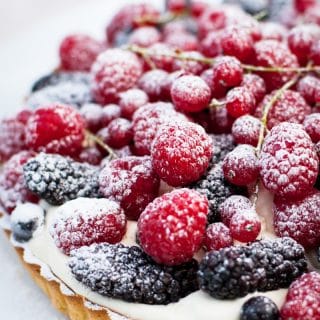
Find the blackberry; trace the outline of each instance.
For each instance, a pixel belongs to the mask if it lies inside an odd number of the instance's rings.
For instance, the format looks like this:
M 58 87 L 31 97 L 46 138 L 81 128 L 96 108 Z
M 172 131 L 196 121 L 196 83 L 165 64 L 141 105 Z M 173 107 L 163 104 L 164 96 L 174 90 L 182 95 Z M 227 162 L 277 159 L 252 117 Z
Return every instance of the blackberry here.
M 229 197 L 234 194 L 246 195 L 246 188 L 238 187 L 233 185 L 225 180 L 222 168 L 222 162 L 220 162 L 210 169 L 206 175 L 191 187 L 196 190 L 202 194 L 206 196 L 209 202 L 209 206 L 208 223 L 220 221 L 219 208 L 222 203 Z
M 97 168 L 84 163 L 78 163 L 69 158 L 58 155 L 51 155 L 42 153 L 37 156 L 29 160 L 24 166 L 24 176 L 26 183 L 28 189 L 52 205 L 60 205 L 67 201 L 80 197 L 88 197 L 90 198 L 99 197 L 98 175 L 99 173 Z
M 81 282 L 92 290 L 97 292 L 102 295 L 131 302 L 136 302 L 148 304 L 166 304 L 177 301 L 183 297 L 198 289 L 197 277 L 198 263 L 194 260 L 186 264 L 175 267 L 170 267 L 159 265 L 154 262 L 137 246 L 128 247 L 121 244 L 117 244 L 113 245 L 105 243 L 96 244 L 71 251 L 71 258 L 69 262 L 69 266 L 76 279 Z
M 305 256 L 303 247 L 291 238 L 286 237 L 273 240 L 263 240 L 252 243 L 246 246 L 235 246 L 221 249 L 218 251 L 212 251 L 205 255 L 199 266 L 198 277 L 201 289 L 207 292 L 213 297 L 219 299 L 233 299 L 245 296 L 249 293 L 257 291 L 263 291 L 275 290 L 281 288 L 286 288 L 297 278 L 307 270 L 307 262 Z
M 242 307 L 241 311 L 240 320 L 279 320 L 280 314 L 277 306 L 272 300 L 267 297 L 263 296 L 257 296 L 250 299 L 246 301 Z
M 211 136 L 214 142 L 213 143 L 214 148 L 213 149 L 213 156 L 210 162 L 210 166 L 212 166 L 225 158 L 226 155 L 234 149 L 236 145 L 233 136 L 230 134 L 213 134 Z
M 90 85 L 91 79 L 91 77 L 89 73 L 81 72 L 54 72 L 49 74 L 42 77 L 35 82 L 31 88 L 31 92 L 35 92 L 44 88 L 50 86 L 56 85 L 64 82 L 81 83 L 86 85 Z

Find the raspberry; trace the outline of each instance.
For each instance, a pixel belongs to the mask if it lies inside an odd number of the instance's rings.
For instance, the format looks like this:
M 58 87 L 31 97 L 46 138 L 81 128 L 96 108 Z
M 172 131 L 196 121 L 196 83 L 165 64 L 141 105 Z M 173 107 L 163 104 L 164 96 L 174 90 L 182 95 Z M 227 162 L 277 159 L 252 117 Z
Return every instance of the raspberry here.
M 250 90 L 244 87 L 238 87 L 231 89 L 228 93 L 226 97 L 226 107 L 228 112 L 231 117 L 237 118 L 246 114 L 250 113 L 254 110 L 255 106 L 255 99 L 253 95 Z
M 243 209 L 236 212 L 231 218 L 229 228 L 230 226 L 230 231 L 232 238 L 236 240 L 244 243 L 251 242 L 256 240 L 261 230 L 261 223 L 259 217 L 254 209 L 250 208 L 251 209 Z
M 79 71 L 89 71 L 93 63 L 98 55 L 103 49 L 103 44 L 99 42 L 91 37 L 87 35 L 80 34 L 68 35 L 70 36 L 65 37 L 61 43 L 59 51 L 60 55 L 60 61 L 62 70 Z
M 23 166 L 28 160 L 34 156 L 34 153 L 29 151 L 21 151 L 10 158 L 3 166 L 1 170 L 0 177 L 0 203 L 3 208 L 9 213 L 20 203 L 29 202 L 38 202 L 38 197 L 27 189 L 25 181 L 23 174 Z
M 222 107 L 223 108 L 218 108 L 210 109 L 210 120 L 209 131 L 214 133 L 217 134 L 226 133 L 230 133 L 234 120 L 228 113 L 226 108 Z
M 314 271 L 307 273 L 303 274 L 302 276 L 292 283 L 290 287 L 287 295 L 286 300 L 280 311 L 281 319 L 286 320 L 294 319 L 297 320 L 303 320 L 307 319 L 318 320 L 320 319 L 320 274 Z
M 222 51 L 221 46 L 221 40 L 220 42 L 221 33 L 219 32 L 214 31 L 208 33 L 205 38 L 201 41 L 200 46 L 200 50 L 202 54 L 208 57 L 214 57 L 218 56 L 221 52 Z
M 285 90 L 279 99 L 275 102 L 271 108 L 268 113 L 267 120 L 267 125 L 268 129 L 272 129 L 275 126 L 282 122 L 288 121 L 294 123 L 302 123 L 307 115 L 311 113 L 311 108 L 306 102 L 299 92 L 294 91 L 290 90 Z M 265 96 L 265 97 L 257 108 L 255 114 L 256 117 L 261 118 L 265 107 L 274 96 L 275 92 L 271 92 L 270 94 Z
M 136 55 L 128 51 L 115 48 L 109 49 L 99 55 L 92 67 L 93 81 L 92 93 L 96 101 L 102 104 L 111 103 L 117 101 L 120 93 L 133 87 L 136 83 L 142 73 L 142 67 L 140 62 Z
M 99 180 L 100 182 L 100 192 L 107 198 L 118 202 L 125 212 L 126 216 L 130 219 L 136 220 L 147 205 L 149 203 L 158 195 L 159 185 L 159 179 L 156 175 L 152 167 L 151 160 L 149 156 L 141 157 L 130 156 L 119 159 L 113 160 L 104 167 L 100 174 Z
M 233 216 L 238 213 L 242 211 L 249 210 L 252 206 L 250 200 L 246 197 L 239 195 L 232 195 L 229 197 L 224 201 L 220 204 L 219 211 L 221 219 L 224 224 L 229 227 L 230 226 L 230 222 Z
M 271 130 L 265 139 L 259 161 L 260 165 L 260 175 L 263 183 L 266 189 L 280 196 L 288 198 L 294 198 L 301 197 L 307 194 L 315 183 L 318 173 L 318 167 L 319 163 L 315 148 L 311 140 L 301 125 L 284 122 L 273 128 Z
M 101 106 L 97 104 L 91 103 L 87 103 L 89 104 L 85 104 L 80 108 L 79 112 L 86 122 L 86 126 L 90 131 L 94 133 L 98 131 L 101 127 L 101 120 L 103 112 L 103 110 Z
M 178 49 L 182 51 L 188 51 L 197 50 L 198 46 L 198 40 L 196 36 L 188 32 L 178 32 L 176 31 L 170 34 L 169 34 L 165 37 L 164 42 L 165 43 L 171 47 Z
M 300 64 L 304 65 L 308 62 L 309 56 L 311 52 L 311 48 L 316 39 L 319 39 L 320 35 L 320 29 L 318 26 L 310 24 L 311 25 L 306 24 L 300 25 L 290 30 L 288 37 L 288 45 L 292 53 L 296 55 Z
M 285 236 L 289 236 L 305 247 L 309 247 L 314 248 L 320 245 L 320 237 L 318 231 L 320 224 L 320 218 L 318 214 L 318 210 L 320 203 L 320 191 L 313 189 L 303 198 L 299 200 L 294 199 L 292 200 L 286 200 L 280 197 L 275 197 L 274 208 L 274 226 L 276 234 L 281 237 Z
M 206 108 L 210 101 L 211 97 L 211 93 L 210 89 L 203 79 L 197 76 L 187 75 L 180 77 L 173 82 L 171 89 L 171 96 L 174 104 L 177 109 L 187 112 L 198 112 Z
M 304 12 L 308 9 L 312 8 L 316 3 L 318 1 L 314 0 L 294 0 L 294 5 L 295 9 L 299 12 Z
M 223 9 L 215 8 L 208 8 L 208 10 L 205 10 L 200 16 L 197 21 L 198 25 L 198 32 L 200 39 L 203 39 L 209 32 L 214 31 L 221 29 L 225 27 L 227 22 L 227 17 L 225 12 Z
M 266 93 L 266 88 L 264 80 L 259 76 L 255 74 L 245 74 L 242 81 L 241 86 L 246 88 L 250 90 L 256 100 L 256 102 L 260 102 L 262 100 Z
M 138 83 L 138 87 L 145 92 L 148 96 L 150 101 L 152 101 L 152 102 L 161 100 L 164 88 L 168 75 L 166 71 L 158 69 L 153 69 L 143 74 L 141 78 L 139 79 Z
M 236 58 L 227 56 L 223 56 L 216 59 L 215 63 L 213 67 L 213 82 L 215 85 L 219 85 L 226 88 L 234 87 L 240 85 L 242 81 L 243 77 L 243 70 L 240 63 Z
M 235 120 L 235 121 L 232 126 L 232 134 L 237 144 L 248 144 L 253 146 L 257 146 L 258 143 L 261 124 L 260 120 L 250 115 L 244 115 Z
M 201 126 L 188 122 L 180 122 L 163 125 L 157 134 L 152 146 L 151 153 L 153 167 L 161 179 L 173 187 L 182 186 L 197 181 L 205 172 L 209 164 L 213 151 L 212 141 Z
M 218 223 L 214 223 L 209 225 L 207 228 L 204 239 L 203 244 L 203 245 L 206 250 L 206 251 L 217 250 L 233 245 L 233 240 L 231 236 L 229 228 L 224 225 L 223 223 L 219 222 Z
M 101 162 L 103 158 L 103 156 L 99 149 L 96 147 L 88 147 L 81 151 L 81 152 L 78 157 L 78 158 L 80 162 L 84 162 L 89 164 L 97 166 L 100 165 Z
M 138 109 L 142 106 L 148 103 L 149 101 L 148 95 L 143 91 L 139 89 L 129 89 L 129 90 L 122 93 L 120 95 L 119 105 L 121 109 L 121 116 L 130 120 L 137 109 Z
M 310 57 L 310 58 L 315 65 L 319 65 L 320 63 L 320 40 L 315 40 L 311 48 Z
M 256 43 L 254 47 L 255 49 L 255 63 L 257 66 L 268 67 L 287 67 L 294 68 L 298 67 L 298 64 L 296 56 L 292 54 L 285 44 L 279 42 L 274 40 L 263 40 Z M 267 91 L 270 91 L 278 88 L 288 81 L 294 76 L 294 72 L 262 72 L 258 74 L 264 79 L 266 85 Z
M 161 35 L 159 31 L 154 27 L 150 26 L 143 26 L 134 30 L 131 34 L 128 40 L 128 43 L 138 45 L 136 46 L 145 47 L 149 47 L 154 44 L 160 41 L 161 39 Z
M 178 70 L 176 71 L 182 70 L 187 74 L 189 74 L 200 75 L 207 66 L 203 63 L 201 61 L 183 60 L 185 57 L 185 59 L 189 58 L 198 59 L 203 59 L 204 57 L 202 54 L 197 51 L 189 51 L 187 52 L 181 53 L 181 55 L 182 59 L 175 59 L 173 65 L 173 70 Z
M 50 234 L 56 245 L 64 254 L 69 255 L 72 250 L 95 243 L 107 242 L 112 244 L 120 242 L 126 231 L 126 218 L 123 211 L 116 202 L 106 199 L 92 199 L 80 198 L 69 202 L 58 208 L 49 226 Z
M 240 320 L 279 320 L 279 310 L 277 306 L 270 298 L 263 296 L 257 296 L 251 298 L 244 303 L 241 309 Z
M 252 58 L 254 53 L 253 46 L 254 45 L 253 40 L 246 28 L 235 26 L 228 26 L 221 34 L 220 42 L 224 55 L 234 56 L 242 62 L 247 62 Z
M 176 301 L 199 289 L 196 279 L 196 273 L 198 269 L 197 261 L 193 260 L 186 264 L 175 267 L 171 267 L 159 265 L 154 262 L 137 246 L 128 247 L 121 244 L 117 244 L 113 245 L 105 243 L 101 243 L 81 248 L 72 252 L 69 264 L 71 271 L 77 280 L 81 282 L 87 287 L 98 294 L 119 300 L 154 305 L 152 304 L 165 305 Z
M 310 105 L 314 105 L 316 101 L 316 92 L 320 90 L 320 80 L 314 76 L 311 75 L 307 75 L 302 78 L 299 81 L 297 85 L 297 90 Z
M 275 40 L 280 42 L 286 39 L 288 31 L 286 27 L 283 25 L 279 23 L 270 21 L 266 21 L 261 24 L 261 28 L 262 38 L 264 40 Z
M 307 116 L 306 117 L 303 123 L 304 128 L 305 130 L 309 135 L 314 143 L 316 143 L 320 141 L 320 113 L 314 113 Z
M 158 130 L 161 125 L 171 121 L 187 119 L 184 116 L 176 112 L 173 107 L 171 103 L 158 102 L 156 103 L 150 103 L 138 109 L 133 116 L 134 141 L 136 153 L 139 155 L 146 155 L 150 154 L 151 145 L 156 135 Z
M 26 126 L 26 145 L 30 148 L 36 151 L 44 151 L 48 153 L 57 153 L 65 155 L 73 155 L 81 150 L 84 137 L 85 121 L 75 109 L 69 106 L 57 104 L 37 109 L 29 119 Z
M 160 43 L 153 44 L 149 49 L 150 57 L 150 59 L 152 62 L 158 69 L 162 69 L 168 72 L 171 72 L 173 68 L 174 58 L 169 56 L 174 53 L 173 49 L 168 46 L 167 44 L 158 42 Z
M 287 287 L 297 278 L 307 270 L 307 263 L 303 247 L 298 244 L 291 238 L 281 238 L 273 240 L 263 240 L 252 243 L 246 246 L 234 246 L 225 248 L 207 253 L 200 263 L 198 277 L 201 289 L 207 292 L 213 297 L 217 299 L 233 299 L 246 296 L 249 293 L 256 291 L 268 291 Z
M 231 183 L 241 186 L 245 186 L 256 181 L 259 175 L 258 160 L 256 156 L 254 147 L 250 145 L 239 145 L 232 151 L 227 155 L 223 161 L 223 170 L 225 178 Z
M 215 164 L 223 160 L 227 155 L 230 152 L 235 148 L 235 144 L 232 135 L 228 134 L 219 134 L 215 135 L 210 135 L 213 141 L 213 156 L 211 160 L 211 164 Z
M 177 265 L 189 261 L 201 246 L 206 227 L 208 208 L 208 202 L 206 198 L 193 190 L 182 188 L 163 195 L 157 198 L 145 208 L 138 221 L 138 234 L 142 249 L 158 263 L 169 265 Z

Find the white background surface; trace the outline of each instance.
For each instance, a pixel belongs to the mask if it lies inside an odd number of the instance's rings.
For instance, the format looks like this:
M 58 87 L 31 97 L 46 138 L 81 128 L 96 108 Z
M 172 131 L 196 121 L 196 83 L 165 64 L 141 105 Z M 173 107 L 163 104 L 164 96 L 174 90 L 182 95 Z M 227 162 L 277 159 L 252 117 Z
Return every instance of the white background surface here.
M 57 63 L 57 47 L 62 37 L 68 33 L 77 32 L 85 32 L 93 35 L 103 40 L 104 30 L 106 23 L 117 9 L 130 1 L 122 0 L 0 0 L 0 118 L 21 108 L 23 99 L 35 79 L 51 70 Z M 54 310 L 46 297 L 32 281 L 21 265 L 15 253 L 1 231 L 0 232 L 0 320 L 64 320 L 65 318 Z M 152 3 L 159 3 L 159 0 L 153 0 Z

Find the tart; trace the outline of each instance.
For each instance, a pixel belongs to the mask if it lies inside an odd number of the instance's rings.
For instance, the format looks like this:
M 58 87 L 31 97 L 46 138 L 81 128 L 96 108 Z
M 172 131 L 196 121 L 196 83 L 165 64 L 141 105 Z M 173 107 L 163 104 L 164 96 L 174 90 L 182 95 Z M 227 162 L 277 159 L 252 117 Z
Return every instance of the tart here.
M 25 266 L 56 307 L 73 320 L 158 320 L 162 319 L 277 320 L 320 320 L 320 276 L 319 272 L 320 220 L 319 162 L 320 138 L 320 114 L 318 110 L 320 28 L 311 12 L 317 9 L 317 3 L 299 0 L 292 5 L 297 18 L 290 23 L 261 21 L 235 5 L 213 6 L 200 2 L 167 1 L 167 12 L 162 13 L 149 4 L 128 5 L 117 13 L 106 28 L 106 40 L 102 42 L 82 34 L 68 35 L 59 48 L 60 64 L 56 71 L 36 81 L 25 103 L 27 107 L 13 117 L 0 122 L 0 159 L 3 164 L 0 173 L 0 202 L 3 208 L 2 226 Z M 243 0 L 244 9 L 253 14 L 254 7 Z M 297 25 L 301 19 L 309 23 Z

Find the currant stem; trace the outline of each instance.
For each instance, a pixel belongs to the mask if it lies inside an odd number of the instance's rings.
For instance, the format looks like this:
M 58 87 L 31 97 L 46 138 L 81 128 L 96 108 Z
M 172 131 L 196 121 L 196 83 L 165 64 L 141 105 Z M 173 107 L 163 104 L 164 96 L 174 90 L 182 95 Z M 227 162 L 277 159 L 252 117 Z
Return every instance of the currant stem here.
M 89 131 L 87 130 L 85 130 L 86 137 L 90 140 L 93 141 L 99 145 L 108 152 L 111 159 L 115 159 L 119 157 L 115 154 L 115 153 L 111 147 L 106 144 L 98 137 Z

